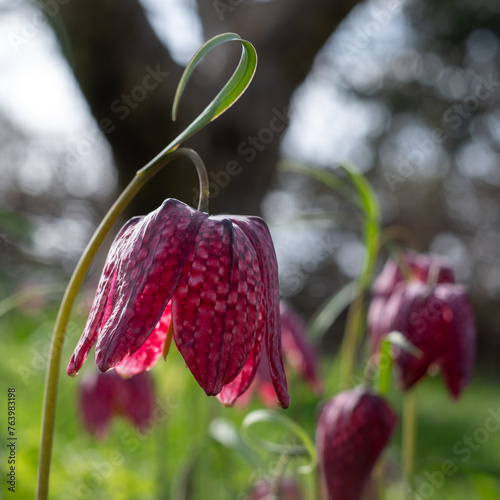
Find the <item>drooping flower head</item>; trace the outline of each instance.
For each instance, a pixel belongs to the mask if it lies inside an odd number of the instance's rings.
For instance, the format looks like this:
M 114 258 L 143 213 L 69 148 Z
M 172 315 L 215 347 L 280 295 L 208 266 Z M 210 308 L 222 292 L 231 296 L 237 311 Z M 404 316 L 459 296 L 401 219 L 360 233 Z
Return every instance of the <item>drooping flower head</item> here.
M 426 283 L 430 281 L 434 283 L 455 283 L 454 272 L 444 259 L 435 255 L 418 254 L 408 251 L 401 255 L 398 261 L 389 259 L 383 269 L 374 282 L 372 292 L 372 298 L 368 312 L 368 323 L 372 352 L 377 351 L 382 338 L 390 331 L 385 310 L 386 303 L 393 293 L 398 284 L 415 281 Z
M 153 381 L 148 373 L 141 373 L 133 377 L 125 379 L 116 374 L 113 369 L 105 373 L 95 372 L 85 375 L 79 387 L 79 411 L 82 423 L 85 428 L 90 434 L 99 439 L 103 439 L 107 436 L 111 422 L 116 416 L 122 416 L 128 419 L 139 430 L 143 432 L 147 430 L 154 404 L 154 396 Z
M 450 267 L 439 257 L 414 254 L 405 254 L 399 266 L 393 261 L 389 261 L 375 282 L 372 302 L 369 309 L 368 320 L 372 351 L 377 353 L 383 336 L 394 330 L 401 332 L 421 353 L 420 358 L 395 346 L 395 360 L 400 388 L 405 390 L 410 388 L 426 374 L 431 366 L 438 366 L 444 375 L 449 392 L 455 398 L 459 397 L 463 389 L 470 381 L 473 369 L 475 346 L 475 330 L 471 305 L 465 288 L 454 283 L 454 274 Z M 407 273 L 406 280 L 400 268 L 406 267 Z
M 277 261 L 270 233 L 264 221 L 258 217 L 210 216 L 173 199 L 168 199 L 156 210 L 146 216 L 132 218 L 119 232 L 109 252 L 86 327 L 68 366 L 68 374 L 75 375 L 82 365 L 91 347 L 96 343 L 96 361 L 101 372 L 114 368 L 122 375 L 129 376 L 151 368 L 161 355 L 172 336 L 188 367 L 207 395 L 215 395 L 225 390 L 227 404 L 231 404 L 247 389 L 254 377 L 265 345 L 272 380 L 281 406 L 288 407 L 288 391 L 282 362 Z
M 386 306 L 387 321 L 390 328 L 401 332 L 421 353 L 420 358 L 395 346 L 395 356 L 399 385 L 404 390 L 409 389 L 423 377 L 433 365 L 438 366 L 443 374 L 448 389 L 453 398 L 458 399 L 462 391 L 470 382 L 473 371 L 476 335 L 471 305 L 465 287 L 454 284 L 442 284 L 431 286 L 424 283 L 415 282 L 404 285 L 398 285 Z
M 319 416 L 316 433 L 316 444 L 318 452 L 323 493 L 324 498 L 330 500 L 360 500 L 375 463 L 388 442 L 396 425 L 396 417 L 385 401 L 367 388 L 359 387 L 339 394 L 324 405 Z

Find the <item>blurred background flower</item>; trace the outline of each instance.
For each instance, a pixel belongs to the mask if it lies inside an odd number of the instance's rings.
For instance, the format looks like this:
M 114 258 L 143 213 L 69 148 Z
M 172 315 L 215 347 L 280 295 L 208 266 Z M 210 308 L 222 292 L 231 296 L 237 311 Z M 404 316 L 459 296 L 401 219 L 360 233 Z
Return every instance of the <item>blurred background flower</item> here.
M 374 281 L 372 289 L 372 296 L 368 312 L 368 330 L 372 352 L 376 352 L 379 348 L 382 336 L 390 332 L 393 328 L 388 324 L 387 303 L 399 283 L 406 281 L 410 282 L 415 281 L 426 283 L 431 280 L 435 283 L 454 283 L 455 279 L 453 271 L 445 260 L 437 256 L 433 256 L 411 252 L 405 252 L 396 259 L 388 259 L 383 269 Z
M 428 373 L 438 368 L 442 371 L 448 389 L 453 398 L 457 399 L 466 385 L 470 383 L 473 371 L 476 347 L 476 332 L 472 308 L 468 294 L 464 287 L 454 283 L 454 273 L 444 260 L 439 257 L 421 254 L 408 253 L 400 255 L 398 261 L 390 259 L 374 283 L 372 300 L 368 312 L 368 326 L 372 353 L 376 355 L 384 336 L 393 331 L 401 332 L 413 346 L 417 348 L 419 355 L 406 351 L 394 345 L 395 357 L 400 387 L 405 390 L 409 389 Z
M 154 408 L 154 394 L 153 381 L 149 372 L 143 372 L 131 378 L 122 378 L 113 370 L 106 372 L 87 372 L 81 380 L 79 388 L 79 412 L 82 424 L 90 434 L 99 439 L 103 439 L 107 437 L 113 419 L 119 416 L 124 417 L 140 431 L 145 433 L 151 423 L 151 415 Z
M 382 398 L 370 390 L 363 387 L 344 391 L 328 401 L 321 409 L 316 430 L 316 444 L 318 451 L 320 465 L 319 469 L 320 479 L 324 499 L 333 500 L 360 500 L 371 475 L 372 470 L 381 453 L 387 445 L 396 425 L 397 419 L 392 410 Z

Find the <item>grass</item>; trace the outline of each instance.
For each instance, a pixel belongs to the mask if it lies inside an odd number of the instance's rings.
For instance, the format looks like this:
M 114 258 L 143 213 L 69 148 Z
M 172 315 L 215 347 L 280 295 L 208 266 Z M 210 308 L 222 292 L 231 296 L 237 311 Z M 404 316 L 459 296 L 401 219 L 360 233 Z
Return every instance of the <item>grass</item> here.
M 98 442 L 86 434 L 80 426 L 77 407 L 78 376 L 75 380 L 65 375 L 64 366 L 61 374 L 51 479 L 51 497 L 63 500 L 87 499 L 158 499 L 162 498 L 203 500 L 208 497 L 224 500 L 244 499 L 255 480 L 276 470 L 278 457 L 257 453 L 247 449 L 242 453 L 213 439 L 208 432 L 210 422 L 220 419 L 237 430 L 247 412 L 262 406 L 255 398 L 248 408 L 225 409 L 215 398 L 207 398 L 186 368 L 180 355 L 173 348 L 166 363 L 159 362 L 153 369 L 160 408 L 148 434 L 139 434 L 124 420 L 117 419 L 107 440 Z M 486 467 L 500 469 L 500 426 L 495 430 L 493 413 L 500 420 L 500 382 L 484 378 L 479 374 L 459 402 L 450 401 L 440 377 L 431 378 L 420 384 L 417 391 L 418 403 L 417 473 L 414 499 L 492 500 L 500 498 L 500 477 L 485 474 Z M 16 498 L 33 498 L 35 494 L 42 398 L 46 361 L 56 304 L 49 304 L 45 311 L 28 314 L 13 310 L 0 317 L 2 341 L 0 371 L 1 389 L 5 403 L 0 414 L 0 427 L 6 437 L 6 412 L 7 388 L 14 387 L 16 391 Z M 291 407 L 285 414 L 298 422 L 313 436 L 318 401 L 303 384 L 291 379 Z M 400 478 L 400 434 L 398 430 L 386 454 L 388 477 L 395 479 Z M 85 317 L 76 315 L 70 328 L 63 355 L 64 364 L 68 360 L 83 327 Z M 398 482 L 390 479 L 387 500 L 409 498 Z M 314 474 L 300 478 L 308 499 L 315 496 Z M 256 430 L 270 439 L 286 439 L 278 430 L 261 426 Z M 401 396 L 391 397 L 396 413 L 401 413 Z M 0 460 L 4 471 L 7 463 L 6 447 L 2 445 Z M 91 356 L 86 363 L 84 370 L 96 370 Z M 323 373 L 326 377 L 332 363 L 325 360 Z M 296 463 L 287 466 L 287 473 L 294 474 Z

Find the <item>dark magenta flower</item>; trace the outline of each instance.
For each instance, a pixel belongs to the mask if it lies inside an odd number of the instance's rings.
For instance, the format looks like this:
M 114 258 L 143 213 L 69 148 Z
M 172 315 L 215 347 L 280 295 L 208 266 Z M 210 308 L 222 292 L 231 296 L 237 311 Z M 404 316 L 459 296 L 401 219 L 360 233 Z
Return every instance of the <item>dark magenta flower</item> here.
M 68 366 L 68 374 L 76 375 L 92 346 L 96 343 L 96 361 L 101 372 L 114 368 L 121 374 L 129 376 L 151 368 L 168 346 L 172 336 L 188 367 L 207 395 L 218 395 L 223 388 L 230 395 L 229 402 L 233 402 L 247 389 L 254 377 L 265 345 L 273 383 L 281 405 L 287 408 L 289 400 L 281 353 L 278 276 L 276 256 L 269 231 L 263 220 L 257 217 L 211 216 L 191 208 L 180 201 L 168 199 L 156 210 L 146 216 L 132 218 L 119 232 L 109 252 L 86 327 Z
M 387 322 L 391 330 L 399 331 L 422 352 L 420 358 L 395 346 L 395 358 L 399 383 L 402 389 L 407 390 L 425 376 L 431 366 L 437 366 L 441 369 L 450 394 L 457 400 L 465 386 L 470 382 L 473 371 L 476 335 L 471 305 L 465 288 L 455 284 L 440 284 L 433 286 L 417 282 L 406 284 L 399 284 L 386 305 Z
M 360 500 L 376 461 L 387 444 L 396 425 L 396 416 L 383 399 L 365 387 L 359 387 L 341 393 L 329 401 L 321 408 L 316 431 L 316 445 L 318 451 L 323 498 L 330 500 Z
M 147 430 L 153 408 L 154 392 L 152 379 L 148 373 L 142 373 L 128 379 L 124 379 L 111 370 L 105 373 L 97 372 L 84 376 L 79 389 L 79 407 L 82 424 L 90 434 L 99 439 L 103 439 L 107 436 L 112 419 L 119 415 L 125 417 L 139 430 L 143 432 Z
M 374 283 L 372 291 L 372 298 L 368 312 L 368 322 L 369 334 L 372 348 L 372 352 L 377 352 L 382 337 L 390 332 L 390 327 L 387 323 L 387 315 L 385 311 L 385 306 L 395 289 L 398 283 L 416 281 L 420 282 L 449 283 L 455 283 L 454 273 L 445 260 L 439 256 L 420 254 L 413 252 L 405 252 L 400 257 L 399 261 L 389 259 Z
M 431 366 L 438 366 L 443 372 L 448 389 L 454 398 L 458 398 L 472 376 L 475 347 L 475 331 L 472 309 L 466 290 L 462 286 L 454 284 L 454 275 L 450 267 L 439 257 L 409 253 L 404 255 L 403 262 L 399 266 L 390 259 L 373 285 L 373 297 L 368 316 L 369 330 L 373 353 L 378 351 L 382 338 L 391 331 L 399 331 L 422 352 L 420 358 L 395 346 L 395 359 L 400 387 L 405 390 L 410 388 L 426 374 Z M 406 281 L 401 269 L 406 269 Z

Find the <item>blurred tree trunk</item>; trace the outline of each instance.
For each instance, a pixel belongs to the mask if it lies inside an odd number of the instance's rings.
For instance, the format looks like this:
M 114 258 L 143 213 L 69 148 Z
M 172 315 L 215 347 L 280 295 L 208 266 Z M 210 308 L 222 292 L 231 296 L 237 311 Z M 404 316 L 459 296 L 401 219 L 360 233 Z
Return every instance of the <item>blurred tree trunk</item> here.
M 48 11 L 48 16 L 93 115 L 112 146 L 122 187 L 132 178 L 136 170 L 146 163 L 175 137 L 191 119 L 195 117 L 218 91 L 235 67 L 238 59 L 229 49 L 217 51 L 193 78 L 181 103 L 179 123 L 171 123 L 170 112 L 175 90 L 183 69 L 173 61 L 167 49 L 158 38 L 148 20 L 144 9 L 138 0 L 73 0 L 60 6 L 56 16 Z M 288 123 L 288 106 L 293 92 L 304 80 L 311 68 L 317 54 L 333 31 L 359 0 L 276 0 L 268 2 L 242 3 L 237 0 L 204 1 L 198 1 L 199 13 L 207 38 L 226 31 L 233 31 L 255 44 L 259 57 L 259 64 L 255 78 L 246 93 L 236 106 L 186 143 L 201 154 L 211 174 L 212 180 L 211 212 L 258 213 L 260 202 L 269 186 L 279 154 L 280 139 Z M 131 211 L 140 214 L 157 206 L 164 197 L 176 197 L 193 205 L 197 183 L 193 167 L 181 163 L 171 166 L 138 197 Z

